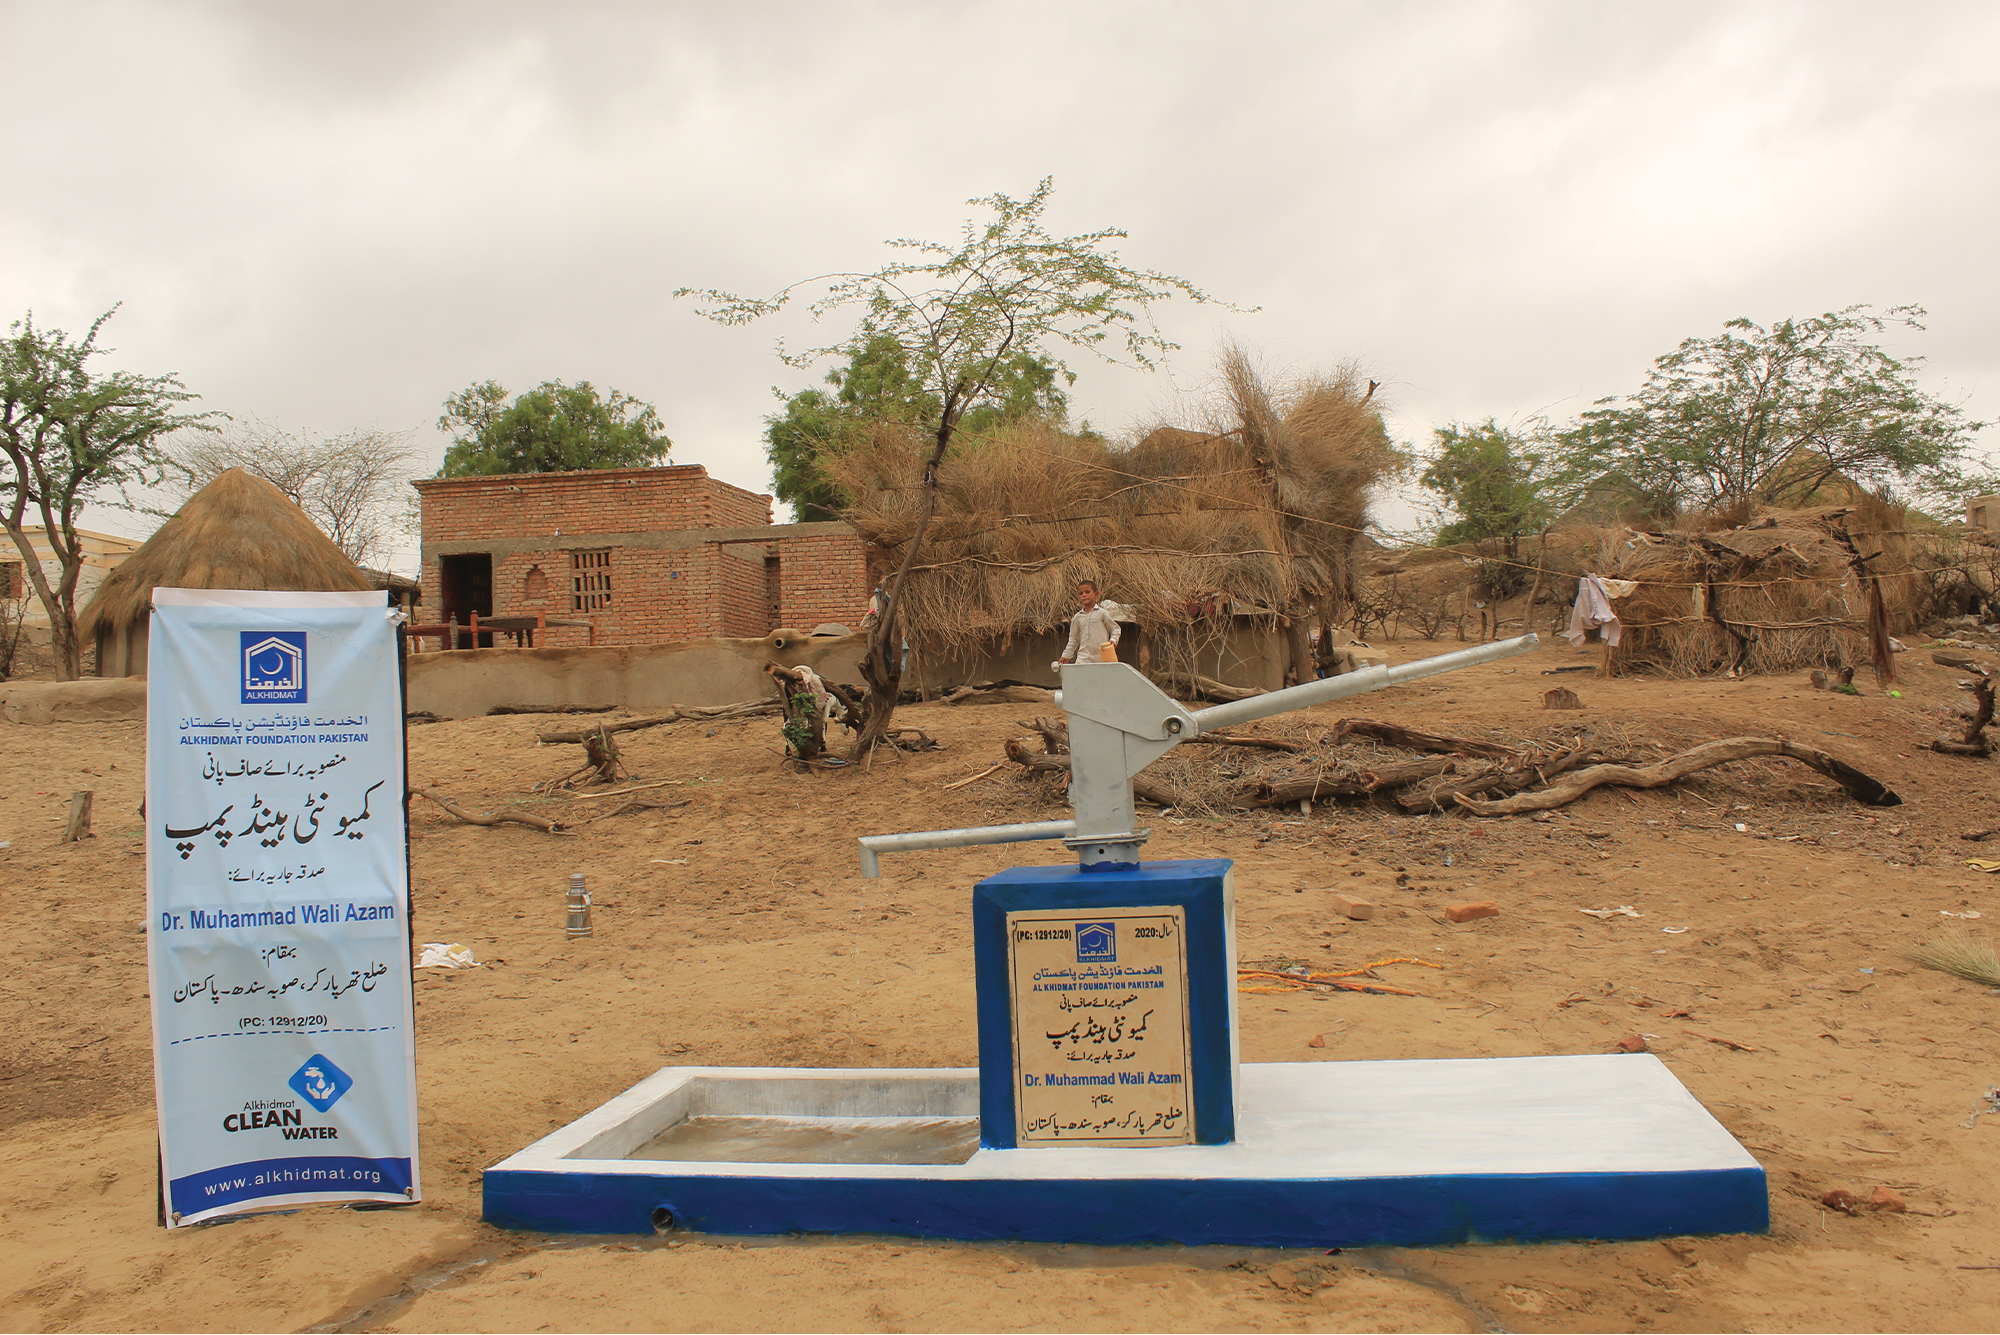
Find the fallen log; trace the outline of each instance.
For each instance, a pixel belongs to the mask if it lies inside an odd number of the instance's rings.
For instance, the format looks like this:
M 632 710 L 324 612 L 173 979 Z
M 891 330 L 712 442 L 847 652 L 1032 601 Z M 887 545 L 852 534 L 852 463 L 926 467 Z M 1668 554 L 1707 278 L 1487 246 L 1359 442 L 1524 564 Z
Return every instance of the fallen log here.
M 605 820 L 620 816 L 633 811 L 673 811 L 691 804 L 692 799 L 683 799 L 669 802 L 657 801 L 646 798 L 634 797 L 609 810 L 587 819 L 591 821 Z
M 1045 688 L 1010 681 L 959 686 L 941 695 L 942 703 L 954 706 L 969 703 L 1050 703 L 1053 698 L 1053 692 Z
M 435 796 L 421 789 L 411 789 L 411 793 L 433 803 L 460 820 L 470 824 L 489 827 L 507 823 L 518 823 L 553 834 L 565 833 L 565 825 L 550 818 L 523 812 L 511 807 L 484 814 L 470 812 L 450 800 Z
M 1385 764 L 1360 771 L 1359 778 L 1365 791 L 1370 792 L 1398 788 L 1452 771 L 1459 762 L 1457 758 L 1450 756 L 1434 756 L 1428 758 Z
M 1538 783 L 1546 783 L 1550 776 L 1570 771 L 1580 764 L 1600 758 L 1579 745 L 1548 759 L 1524 757 L 1514 766 L 1493 769 L 1436 787 L 1426 792 L 1406 792 L 1398 794 L 1397 801 L 1406 811 L 1450 810 L 1458 796 L 1471 797 L 1497 790 L 1504 793 L 1516 792 Z
M 1351 735 L 1368 736 L 1398 747 L 1421 752 L 1458 754 L 1507 760 L 1516 759 L 1519 753 L 1514 749 L 1488 742 L 1429 733 L 1374 719 L 1354 718 L 1340 720 L 1335 729 L 1334 740 L 1338 742 Z
M 1306 778 L 1256 782 L 1244 795 L 1243 800 L 1254 806 L 1281 806 L 1303 801 L 1308 802 L 1340 797 L 1364 796 L 1370 792 L 1362 776 L 1350 773 L 1326 773 Z
M 1070 769 L 1070 756 L 1039 754 L 1032 751 L 1018 738 L 1010 738 L 1005 741 L 1005 749 L 1008 759 L 1034 773 L 1062 773 L 1067 779 Z M 1135 798 L 1164 807 L 1178 806 L 1181 800 L 1175 790 L 1141 775 L 1133 777 L 1132 785 Z
M 1975 695 L 1975 711 L 1965 724 L 1961 737 L 1957 739 L 1939 738 L 1929 743 L 1929 748 L 1938 753 L 1983 757 L 1992 753 L 1992 742 L 1984 734 L 1984 730 L 1992 720 L 1995 710 L 1995 691 L 1992 681 L 1982 678 L 1973 683 L 1972 689 Z
M 614 733 L 639 730 L 678 722 L 741 718 L 782 712 L 782 702 L 775 698 L 714 707 L 672 707 L 664 714 L 623 720 L 587 729 L 539 734 L 537 741 L 545 744 L 582 743 L 586 737 L 603 733 Z
M 1640 767 L 1613 763 L 1599 764 L 1580 770 L 1547 789 L 1487 802 L 1457 795 L 1456 803 L 1477 815 L 1505 815 L 1563 807 L 1599 785 L 1647 789 L 1663 787 L 1689 774 L 1732 761 L 1767 755 L 1794 758 L 1835 780 L 1856 800 L 1875 806 L 1900 806 L 1901 798 L 1883 784 L 1826 753 L 1780 738 L 1771 739 L 1740 737 L 1707 743 L 1651 765 Z

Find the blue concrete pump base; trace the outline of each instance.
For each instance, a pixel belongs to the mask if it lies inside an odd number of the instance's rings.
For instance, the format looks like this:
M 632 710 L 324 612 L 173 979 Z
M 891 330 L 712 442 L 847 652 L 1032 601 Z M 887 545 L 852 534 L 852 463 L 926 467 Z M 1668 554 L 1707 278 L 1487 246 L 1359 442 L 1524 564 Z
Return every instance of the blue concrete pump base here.
M 1241 1066 L 1235 1143 L 1152 1148 L 979 1148 L 961 1162 L 926 1164 L 674 1162 L 626 1157 L 689 1115 L 857 1119 L 979 1117 L 976 1071 L 668 1068 L 486 1172 L 483 1217 L 500 1227 L 570 1233 L 647 1233 L 668 1226 L 719 1234 L 847 1233 L 1112 1244 L 1162 1243 L 1345 1247 L 1763 1232 L 1770 1226 L 1764 1170 L 1651 1054 L 1460 1060 L 1254 1064 Z

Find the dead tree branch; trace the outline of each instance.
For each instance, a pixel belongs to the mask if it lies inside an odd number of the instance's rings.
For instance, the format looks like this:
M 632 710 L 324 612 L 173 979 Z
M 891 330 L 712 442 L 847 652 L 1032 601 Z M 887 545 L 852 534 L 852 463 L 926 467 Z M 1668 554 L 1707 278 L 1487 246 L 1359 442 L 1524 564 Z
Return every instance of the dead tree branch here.
M 1595 764 L 1544 790 L 1491 801 L 1482 801 L 1459 795 L 1453 800 L 1477 815 L 1503 815 L 1553 809 L 1575 800 L 1594 788 L 1603 785 L 1647 789 L 1664 787 L 1691 773 L 1725 763 L 1760 756 L 1783 756 L 1796 759 L 1835 780 L 1858 801 L 1875 806 L 1899 806 L 1901 798 L 1881 783 L 1828 754 L 1781 738 L 1767 739 L 1742 737 L 1707 743 L 1648 766 L 1638 767 L 1622 764 Z
M 1340 720 L 1335 729 L 1334 739 L 1337 743 L 1351 735 L 1370 736 L 1391 745 L 1414 751 L 1487 757 L 1502 760 L 1515 760 L 1520 755 L 1516 750 L 1496 744 L 1469 739 L 1433 734 L 1374 719 L 1352 718 Z
M 1221 702 L 1231 702 L 1266 694 L 1262 689 L 1233 687 L 1203 675 L 1188 673 L 1160 673 L 1158 680 L 1164 686 L 1178 688 L 1193 695 Z
M 1570 771 L 1578 765 L 1601 758 L 1578 744 L 1547 759 L 1535 755 L 1521 757 L 1514 763 L 1440 785 L 1426 792 L 1408 791 L 1397 794 L 1397 802 L 1407 811 L 1449 810 L 1460 796 L 1471 797 L 1490 792 L 1512 793 L 1546 781 L 1552 776 Z
M 1992 720 L 1995 710 L 1995 688 L 1990 680 L 1982 678 L 1975 681 L 1972 687 L 1975 697 L 1975 711 L 1966 721 L 1961 737 L 1957 739 L 1939 738 L 1929 743 L 1930 749 L 1940 753 L 1983 757 L 1992 753 L 1993 745 L 1983 731 Z
M 681 722 L 742 718 L 782 712 L 782 701 L 769 699 L 712 707 L 671 707 L 666 714 L 623 720 L 586 729 L 554 732 L 540 734 L 537 740 L 544 744 L 581 743 L 588 737 L 600 733 L 615 733 L 632 731 Z
M 552 834 L 562 834 L 566 832 L 564 824 L 550 818 L 529 813 L 510 807 L 483 814 L 473 813 L 447 799 L 435 796 L 421 789 L 411 789 L 412 794 L 433 803 L 461 821 L 478 826 L 495 826 L 507 823 L 522 824 Z

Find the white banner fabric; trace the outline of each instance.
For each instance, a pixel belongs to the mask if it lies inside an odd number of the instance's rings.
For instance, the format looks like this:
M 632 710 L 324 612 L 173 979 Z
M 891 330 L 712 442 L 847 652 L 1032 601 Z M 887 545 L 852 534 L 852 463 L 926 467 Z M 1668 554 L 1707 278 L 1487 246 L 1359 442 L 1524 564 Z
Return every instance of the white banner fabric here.
M 164 1208 L 170 1228 L 224 1215 L 306 1202 L 420 1200 L 405 813 L 406 768 L 396 622 L 381 593 L 288 593 L 161 589 L 154 591 L 147 682 L 147 933 Z

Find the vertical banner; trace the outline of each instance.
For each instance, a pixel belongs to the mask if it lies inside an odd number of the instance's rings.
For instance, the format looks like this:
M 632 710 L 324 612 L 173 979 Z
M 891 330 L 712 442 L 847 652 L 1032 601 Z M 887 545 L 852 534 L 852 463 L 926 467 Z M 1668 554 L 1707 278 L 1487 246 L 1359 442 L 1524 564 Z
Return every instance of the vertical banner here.
M 419 1200 L 402 701 L 395 616 L 381 594 L 159 589 L 153 593 L 147 683 L 147 929 L 164 1207 L 169 1227 L 299 1202 Z

